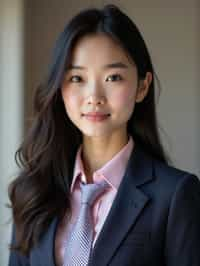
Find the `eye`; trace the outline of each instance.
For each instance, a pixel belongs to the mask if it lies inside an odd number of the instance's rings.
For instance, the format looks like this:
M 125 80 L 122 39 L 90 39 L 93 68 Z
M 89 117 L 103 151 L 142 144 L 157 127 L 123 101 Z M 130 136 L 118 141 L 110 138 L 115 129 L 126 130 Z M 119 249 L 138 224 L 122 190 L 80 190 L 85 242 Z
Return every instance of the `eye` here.
M 122 79 L 121 75 L 117 74 L 112 74 L 114 75 L 110 75 L 106 80 L 107 81 L 111 80 L 112 81 L 121 81 Z
M 69 80 L 70 82 L 74 82 L 77 83 L 81 81 L 82 80 L 80 76 L 74 75 L 75 76 L 71 76 Z

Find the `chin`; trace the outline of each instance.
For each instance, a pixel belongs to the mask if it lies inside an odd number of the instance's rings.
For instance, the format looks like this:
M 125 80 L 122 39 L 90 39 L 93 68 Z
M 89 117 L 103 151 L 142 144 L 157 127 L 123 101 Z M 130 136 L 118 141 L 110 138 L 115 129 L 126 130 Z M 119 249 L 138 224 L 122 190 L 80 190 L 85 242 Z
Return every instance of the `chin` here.
M 112 132 L 108 131 L 100 131 L 99 129 L 98 133 L 96 130 L 96 132 L 92 131 L 94 132 L 90 131 L 91 132 L 87 131 L 83 132 L 82 130 L 83 137 L 84 136 L 92 138 L 104 137 L 108 137 L 112 135 Z

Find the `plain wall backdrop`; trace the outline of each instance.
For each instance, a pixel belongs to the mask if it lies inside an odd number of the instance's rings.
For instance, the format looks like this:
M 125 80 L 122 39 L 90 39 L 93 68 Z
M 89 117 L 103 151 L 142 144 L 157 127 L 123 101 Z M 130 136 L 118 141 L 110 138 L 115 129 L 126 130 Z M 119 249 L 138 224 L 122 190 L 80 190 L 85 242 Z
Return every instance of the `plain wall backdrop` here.
M 200 95 L 198 80 L 200 61 L 199 48 L 200 44 L 199 21 L 199 14 L 200 8 L 197 0 L 180 0 L 164 2 L 156 0 L 149 1 L 141 0 L 124 0 L 122 1 L 112 1 L 124 10 L 133 20 L 141 31 L 149 49 L 156 72 L 161 82 L 162 88 L 157 109 L 158 113 L 159 123 L 164 130 L 162 137 L 163 142 L 172 159 L 175 166 L 194 173 L 200 177 L 200 121 L 199 117 L 200 109 L 199 101 Z M 7 186 L 16 170 L 14 163 L 14 152 L 22 139 L 23 125 L 25 130 L 31 114 L 32 96 L 33 89 L 37 86 L 44 76 L 47 70 L 55 40 L 67 21 L 82 8 L 96 6 L 102 7 L 106 3 L 111 3 L 111 1 L 88 1 L 44 0 L 24 1 L 24 6 L 22 0 L 11 1 L 1 0 L 0 5 L 2 42 L 0 48 L 0 53 L 4 71 L 1 71 L 0 96 L 1 109 L 0 116 L 0 166 L 1 170 L 0 189 L 0 231 L 2 236 L 0 240 L 0 266 L 7 266 L 8 252 L 7 246 L 10 238 L 10 226 L 5 224 L 11 215 L 4 205 L 8 202 L 7 193 Z

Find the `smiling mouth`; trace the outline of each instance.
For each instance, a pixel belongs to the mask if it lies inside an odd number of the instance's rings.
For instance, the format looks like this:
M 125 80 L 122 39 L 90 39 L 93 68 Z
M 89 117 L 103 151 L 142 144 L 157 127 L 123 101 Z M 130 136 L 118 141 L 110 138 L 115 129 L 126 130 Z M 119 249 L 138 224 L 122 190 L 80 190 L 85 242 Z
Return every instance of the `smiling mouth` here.
M 87 120 L 96 122 L 105 120 L 111 115 L 109 114 L 84 114 L 81 116 L 84 116 Z

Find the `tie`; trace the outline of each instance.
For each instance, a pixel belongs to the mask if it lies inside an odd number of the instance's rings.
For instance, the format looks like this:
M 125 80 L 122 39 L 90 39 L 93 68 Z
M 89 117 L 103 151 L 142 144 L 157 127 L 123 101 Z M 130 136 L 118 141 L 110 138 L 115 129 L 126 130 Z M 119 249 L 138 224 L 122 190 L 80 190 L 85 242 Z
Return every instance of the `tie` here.
M 79 215 L 77 220 L 66 243 L 68 244 L 65 250 L 64 261 L 64 266 L 85 266 L 88 264 L 93 238 L 93 230 L 92 217 L 91 208 L 95 200 L 100 194 L 104 192 L 104 191 L 108 185 L 106 181 L 96 184 L 94 183 L 85 185 L 81 182 L 81 206 Z

